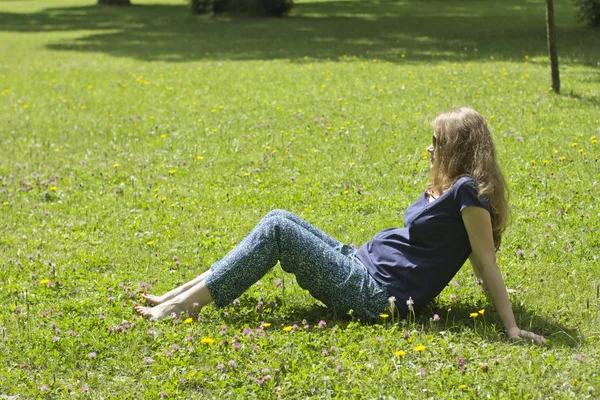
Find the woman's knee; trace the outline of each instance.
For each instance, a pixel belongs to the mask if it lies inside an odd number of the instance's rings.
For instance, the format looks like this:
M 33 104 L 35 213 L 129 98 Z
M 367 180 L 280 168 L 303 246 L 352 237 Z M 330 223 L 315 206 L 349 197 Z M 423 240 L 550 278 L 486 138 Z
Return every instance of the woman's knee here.
M 293 216 L 294 215 L 290 212 L 286 210 L 282 209 L 275 209 L 270 211 L 265 215 L 264 219 L 265 218 L 278 217 L 283 217 L 285 218 L 289 216 Z

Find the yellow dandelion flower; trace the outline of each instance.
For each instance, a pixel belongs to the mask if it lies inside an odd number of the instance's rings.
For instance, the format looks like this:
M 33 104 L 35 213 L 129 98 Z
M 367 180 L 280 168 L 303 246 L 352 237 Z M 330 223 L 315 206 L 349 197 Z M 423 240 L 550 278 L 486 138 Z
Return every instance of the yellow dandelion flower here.
M 572 142 L 571 145 L 572 147 L 576 147 L 579 145 L 575 142 Z
M 154 243 L 152 241 L 148 241 L 147 244 L 147 245 L 151 245 Z
M 382 313 L 378 315 L 380 316 L 380 317 L 384 319 L 388 318 L 389 316 L 388 314 Z
M 549 162 L 550 161 L 546 159 L 544 160 L 543 161 L 544 164 L 548 164 Z
M 24 104 L 23 107 L 24 108 L 29 108 L 29 105 L 28 104 Z
M 115 168 L 119 167 L 119 164 L 118 163 L 114 163 L 113 166 Z
M 293 329 L 292 326 L 287 326 L 283 328 L 284 331 L 289 332 Z
M 47 285 L 50 281 L 49 279 L 44 279 L 40 281 L 40 284 L 43 285 Z
M 4 206 L 8 206 L 9 204 L 9 202 L 7 201 L 5 201 L 3 202 Z
M 203 158 L 204 157 L 199 155 L 197 156 L 196 157 L 197 160 L 202 160 Z
M 474 318 L 478 317 L 479 314 L 477 313 L 470 313 L 470 318 Z
M 210 344 L 214 343 L 214 340 L 211 338 L 206 337 L 201 339 L 201 343 L 206 344 Z
M 176 173 L 176 170 L 174 169 L 170 169 L 172 170 L 168 170 L 168 172 L 171 176 L 172 175 Z
M 395 351 L 394 354 L 397 356 L 404 357 L 406 354 L 406 352 L 401 350 L 397 350 L 399 351 Z
M 567 159 L 565 158 L 567 157 L 563 156 L 561 158 L 560 156 L 560 161 L 564 161 Z
M 482 309 L 477 312 L 482 315 L 485 313 L 485 309 Z
M 271 325 L 271 323 L 264 323 L 263 322 L 262 327 L 270 327 Z
M 167 199 L 164 195 L 162 198 L 161 196 L 161 201 L 166 201 Z
M 162 134 L 161 136 L 160 134 L 160 138 L 164 139 L 165 138 L 168 136 L 166 134 Z
M 193 318 L 190 317 L 186 319 L 185 318 L 184 323 L 188 324 L 186 323 L 191 323 L 193 322 Z
M 426 348 L 426 346 L 420 345 L 421 346 L 416 346 L 413 350 L 417 352 L 421 352 L 425 350 Z
M 462 384 L 460 385 L 459 386 L 460 389 L 465 389 L 466 387 L 466 385 L 464 384 Z
M 51 191 L 56 191 L 57 189 L 57 187 L 55 186 L 53 186 L 48 189 Z

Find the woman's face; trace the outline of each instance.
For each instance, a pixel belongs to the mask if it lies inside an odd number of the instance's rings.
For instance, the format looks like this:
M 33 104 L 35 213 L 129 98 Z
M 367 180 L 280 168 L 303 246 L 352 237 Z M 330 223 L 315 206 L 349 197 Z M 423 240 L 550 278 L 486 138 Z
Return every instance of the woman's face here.
M 436 142 L 437 140 L 435 132 L 434 131 L 432 138 L 432 142 L 427 149 L 427 153 L 428 151 L 430 154 L 430 159 L 431 165 L 432 167 L 435 159 L 435 148 L 437 143 Z

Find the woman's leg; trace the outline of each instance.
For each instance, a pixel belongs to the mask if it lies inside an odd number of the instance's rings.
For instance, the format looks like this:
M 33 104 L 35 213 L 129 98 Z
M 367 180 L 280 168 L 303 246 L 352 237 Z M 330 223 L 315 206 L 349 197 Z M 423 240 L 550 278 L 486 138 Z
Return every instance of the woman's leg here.
M 144 293 L 142 296 L 145 300 L 152 304 L 156 305 L 161 304 L 192 288 L 204 280 L 210 271 L 206 271 L 197 277 L 178 287 L 166 293 L 161 296 L 157 296 Z
M 344 313 L 352 308 L 359 317 L 377 317 L 386 307 L 388 295 L 386 289 L 371 277 L 350 248 L 348 253 L 342 249 L 341 243 L 330 237 L 294 215 L 284 211 L 276 210 L 269 213 L 245 239 L 232 251 L 212 266 L 211 273 L 204 281 L 218 307 L 225 306 L 238 297 L 279 261 L 284 271 L 295 274 L 299 285 L 328 306 Z
M 352 308 L 359 317 L 374 317 L 386 307 L 387 291 L 373 279 L 354 255 L 343 254 L 340 247 L 327 236 L 320 235 L 304 223 L 299 223 L 292 217 L 277 210 L 267 214 L 250 234 L 222 259 L 213 265 L 210 273 L 206 278 L 191 289 L 156 307 L 136 307 L 137 311 L 153 319 L 163 318 L 173 313 L 194 312 L 214 299 L 218 307 L 226 305 L 239 296 L 258 280 L 279 261 L 284 270 L 295 274 L 299 284 L 323 303 L 344 313 Z
M 337 240 L 296 215 L 286 210 L 276 209 L 268 213 L 267 216 L 280 216 L 289 220 L 304 228 L 335 249 L 341 249 L 345 246 Z M 205 279 L 210 270 L 209 270 L 192 280 L 176 288 L 161 296 L 156 296 L 144 293 L 142 296 L 145 300 L 154 305 L 161 304 L 190 289 Z
M 275 215 L 283 217 L 295 223 L 310 232 L 321 240 L 329 245 L 334 248 L 340 248 L 343 244 L 339 241 L 326 233 L 317 228 L 313 225 L 304 220 L 298 216 L 286 210 L 276 209 L 271 211 L 266 215 Z

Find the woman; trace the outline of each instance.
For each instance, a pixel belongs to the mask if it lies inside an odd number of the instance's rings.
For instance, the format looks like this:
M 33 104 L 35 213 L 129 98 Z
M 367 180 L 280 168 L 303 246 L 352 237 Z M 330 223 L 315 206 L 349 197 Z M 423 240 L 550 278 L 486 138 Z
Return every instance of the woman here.
M 495 252 L 499 248 L 508 217 L 506 185 L 496 160 L 493 142 L 485 121 L 479 113 L 469 108 L 459 108 L 439 115 L 434 122 L 434 134 L 428 150 L 431 156 L 431 176 L 427 191 L 404 212 L 405 227 L 387 229 L 377 233 L 372 240 L 356 250 L 339 242 L 291 213 L 281 210 L 270 211 L 260 222 L 237 246 L 202 275 L 162 296 L 143 295 L 154 307 L 135 306 L 136 310 L 145 317 L 156 319 L 183 312 L 194 312 L 213 301 L 220 307 L 229 304 L 279 262 L 284 270 L 295 274 L 299 285 L 328 306 L 344 313 L 350 310 L 360 318 L 375 318 L 388 307 L 388 301 L 392 300 L 402 316 L 425 306 L 440 293 L 469 257 L 477 277 L 483 281 L 511 339 L 529 338 L 540 344 L 546 343 L 544 337 L 517 327 L 505 285 L 496 262 Z

